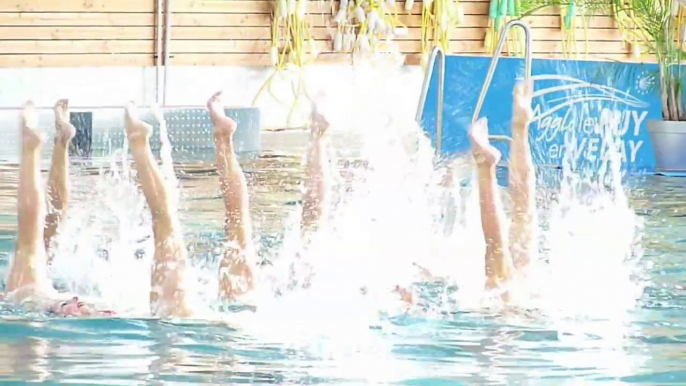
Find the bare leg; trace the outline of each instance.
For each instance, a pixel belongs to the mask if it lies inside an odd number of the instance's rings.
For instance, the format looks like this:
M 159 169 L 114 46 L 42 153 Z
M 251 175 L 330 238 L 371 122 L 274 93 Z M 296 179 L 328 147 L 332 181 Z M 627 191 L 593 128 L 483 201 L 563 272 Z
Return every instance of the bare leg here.
M 43 189 L 41 185 L 40 166 L 40 157 L 43 141 L 43 135 L 37 128 L 34 106 L 32 102 L 27 102 L 22 113 L 22 149 L 17 199 L 18 233 L 15 257 L 11 267 L 6 290 L 10 292 L 22 289 L 16 295 L 19 300 L 33 294 L 50 283 L 47 277 L 47 256 L 43 241 L 43 235 L 46 206 Z
M 537 250 L 535 235 L 536 225 L 535 190 L 535 174 L 528 136 L 529 123 L 532 118 L 531 102 L 533 87 L 531 83 L 516 85 L 514 92 L 514 100 L 511 149 L 510 153 L 509 186 L 510 194 L 513 201 L 513 215 L 510 230 L 511 254 L 516 268 L 520 269 L 527 266 L 532 256 Z
M 68 100 L 64 99 L 57 102 L 54 109 L 55 115 L 55 124 L 56 132 L 52 157 L 52 166 L 49 174 L 48 187 L 48 196 L 50 200 L 50 210 L 45 219 L 44 241 L 46 250 L 47 250 L 63 218 L 65 218 L 68 207 L 69 190 L 68 185 L 68 148 L 71 140 L 75 134 L 75 129 L 69 120 Z
M 329 124 L 323 116 L 319 114 L 315 106 L 313 106 L 310 127 L 310 146 L 307 158 L 306 175 L 306 179 L 304 183 L 303 208 L 301 223 L 301 227 L 303 238 L 307 241 L 307 237 L 317 230 L 321 224 L 322 219 L 326 218 L 326 212 L 329 202 L 330 178 L 328 168 L 329 161 L 326 152 L 326 142 L 324 135 L 329 126 Z
M 487 288 L 494 288 L 511 277 L 512 267 L 512 262 L 508 247 L 507 236 L 503 228 L 505 216 L 501 203 L 497 195 L 496 165 L 500 159 L 501 155 L 499 151 L 489 143 L 487 123 L 486 119 L 481 119 L 473 124 L 469 131 L 469 135 L 472 146 L 472 151 L 477 164 L 481 217 L 482 227 L 486 243 L 485 269 L 487 278 Z
M 126 132 L 142 189 L 150 210 L 152 218 L 155 247 L 154 263 L 152 271 L 150 300 L 152 314 L 161 317 L 186 317 L 191 315 L 191 310 L 188 302 L 185 284 L 187 265 L 187 253 L 179 227 L 176 209 L 172 207 L 168 190 L 160 170 L 154 158 L 149 143 L 149 139 L 152 133 L 152 126 L 138 119 L 133 103 L 126 106 Z
M 229 300 L 252 289 L 253 285 L 254 250 L 252 246 L 252 227 L 249 210 L 248 192 L 246 180 L 235 153 L 233 138 L 237 125 L 235 121 L 225 115 L 220 92 L 212 96 L 208 102 L 208 110 L 214 125 L 214 133 L 216 161 L 226 211 L 225 228 L 225 234 L 229 244 L 226 250 L 220 266 L 219 278 L 220 282 L 220 295 L 225 299 Z

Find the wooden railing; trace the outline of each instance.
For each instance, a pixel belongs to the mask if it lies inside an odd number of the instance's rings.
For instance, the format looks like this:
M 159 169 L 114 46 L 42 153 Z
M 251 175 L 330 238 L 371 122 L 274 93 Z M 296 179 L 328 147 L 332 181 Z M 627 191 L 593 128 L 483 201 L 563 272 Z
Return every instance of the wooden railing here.
M 149 66 L 155 63 L 156 0 L 0 0 L 0 67 L 119 66 Z M 257 0 L 171 0 L 170 48 L 170 65 L 269 65 L 271 1 Z M 591 19 L 589 29 L 577 31 L 577 48 L 580 53 L 588 50 L 588 56 L 579 54 L 579 58 L 629 60 L 627 43 L 622 41 L 611 16 L 599 16 Z M 484 54 L 483 41 L 487 23 L 488 1 L 464 1 L 465 22 L 451 33 L 450 53 Z M 562 57 L 562 35 L 559 16 L 553 8 L 528 18 L 533 30 L 535 57 Z M 321 53 L 318 62 L 351 62 L 351 56 L 331 53 L 331 35 L 334 30 L 331 13 L 333 3 L 326 0 L 317 0 L 309 5 L 312 32 Z M 409 27 L 409 33 L 398 40 L 398 46 L 406 56 L 406 64 L 418 63 L 420 50 L 421 2 L 417 1 L 411 13 L 407 13 L 398 5 L 401 20 Z M 585 44 L 584 31 L 589 39 Z

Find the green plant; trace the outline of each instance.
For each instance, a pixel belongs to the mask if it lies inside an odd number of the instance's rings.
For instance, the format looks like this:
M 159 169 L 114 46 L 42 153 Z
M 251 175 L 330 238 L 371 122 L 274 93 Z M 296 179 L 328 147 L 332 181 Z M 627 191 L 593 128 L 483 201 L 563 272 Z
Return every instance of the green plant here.
M 686 121 L 686 110 L 683 100 L 683 78 L 681 61 L 685 58 L 684 43 L 686 36 L 686 9 L 684 4 L 679 0 L 522 0 L 522 17 L 528 16 L 543 8 L 554 6 L 565 7 L 572 3 L 587 10 L 588 14 L 595 15 L 601 14 L 614 15 L 625 39 L 631 43 L 635 56 L 641 46 L 645 47 L 645 54 L 653 54 L 658 66 L 658 71 L 654 76 L 654 85 L 658 86 L 662 101 L 662 107 L 663 119 L 670 121 Z

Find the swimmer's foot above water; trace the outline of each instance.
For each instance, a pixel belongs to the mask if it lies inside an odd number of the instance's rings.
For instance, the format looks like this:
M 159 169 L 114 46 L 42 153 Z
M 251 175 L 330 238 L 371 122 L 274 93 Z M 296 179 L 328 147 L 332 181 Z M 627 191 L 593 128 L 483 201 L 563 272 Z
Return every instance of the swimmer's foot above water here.
M 56 102 L 54 107 L 56 132 L 55 141 L 64 144 L 68 144 L 75 135 L 76 131 L 75 127 L 70 122 L 69 103 L 67 99 L 62 99 Z
M 530 81 L 526 81 L 517 84 L 514 89 L 513 94 L 513 123 L 512 127 L 513 133 L 513 137 L 519 134 L 528 134 L 528 125 L 533 118 L 533 112 L 531 107 L 532 103 L 533 87 L 533 83 Z
M 226 116 L 222 99 L 222 91 L 216 93 L 208 100 L 207 105 L 210 117 L 214 126 L 214 133 L 216 137 L 220 137 L 223 139 L 232 139 L 233 136 L 237 128 L 237 123 L 232 119 Z
M 493 167 L 500 161 L 501 153 L 494 147 L 490 144 L 487 124 L 487 120 L 485 118 L 481 118 L 470 127 L 468 135 L 472 146 L 472 152 L 476 162 L 479 167 Z
M 152 134 L 153 129 L 152 126 L 139 119 L 136 107 L 134 106 L 133 102 L 129 102 L 125 108 L 125 118 L 127 139 L 131 145 L 144 144 L 146 143 Z
M 24 145 L 30 148 L 35 148 L 42 144 L 44 139 L 44 135 L 37 125 L 37 119 L 34 105 L 31 100 L 24 105 L 21 115 L 21 125 L 22 137 Z

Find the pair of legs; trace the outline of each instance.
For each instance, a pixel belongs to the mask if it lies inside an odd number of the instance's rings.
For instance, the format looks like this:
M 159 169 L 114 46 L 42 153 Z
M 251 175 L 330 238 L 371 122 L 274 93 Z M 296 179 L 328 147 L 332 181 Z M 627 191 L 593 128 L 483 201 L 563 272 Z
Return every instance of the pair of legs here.
M 59 100 L 54 107 L 56 132 L 48 183 L 48 195 L 50 207 L 48 212 L 45 194 L 41 185 L 40 166 L 43 135 L 37 126 L 36 114 L 32 103 L 28 101 L 21 114 L 21 157 L 19 181 L 17 196 L 18 234 L 14 260 L 8 277 L 7 288 L 8 292 L 14 292 L 18 300 L 41 295 L 52 286 L 47 276 L 48 255 L 47 250 L 68 208 L 69 189 L 68 184 L 68 150 L 70 142 L 75 133 L 75 129 L 69 122 L 68 100 Z M 79 308 L 85 313 L 89 313 L 88 307 L 78 307 L 78 299 L 74 299 L 62 307 L 74 308 L 74 312 L 80 312 Z
M 224 257 L 220 265 L 220 291 L 223 298 L 230 299 L 253 288 L 254 249 L 252 245 L 252 229 L 249 210 L 247 183 L 235 155 L 233 138 L 236 128 L 236 122 L 226 116 L 221 103 L 221 94 L 217 93 L 208 102 L 208 108 L 214 127 L 215 151 L 217 167 L 226 211 L 225 232 L 228 244 Z M 321 222 L 327 217 L 326 212 L 329 204 L 330 182 L 328 166 L 329 162 L 326 152 L 326 140 L 324 135 L 329 126 L 328 122 L 313 105 L 310 123 L 310 135 L 306 166 L 306 175 L 302 202 L 301 233 L 303 242 L 307 243 L 311 235 L 321 226 Z
M 536 229 L 535 184 L 535 172 L 528 137 L 528 127 L 532 117 L 531 103 L 533 88 L 533 84 L 528 82 L 515 86 L 512 128 L 511 158 L 509 168 L 509 189 L 513 204 L 513 213 L 508 235 L 505 229 L 505 215 L 498 194 L 498 187 L 496 177 L 496 168 L 501 156 L 500 152 L 489 143 L 487 123 L 484 118 L 473 124 L 469 132 L 474 157 L 476 161 L 477 169 L 482 228 L 486 243 L 485 269 L 488 288 L 495 288 L 510 279 L 516 271 L 527 266 L 533 253 L 538 250 L 534 233 Z
M 169 200 L 170 194 L 148 143 L 153 128 L 137 118 L 132 106 L 126 108 L 126 131 L 142 188 L 152 215 L 155 246 L 155 255 L 152 276 L 151 308 L 154 315 L 186 317 L 192 313 L 184 283 L 187 260 L 187 253 L 178 225 L 178 215 Z M 236 156 L 233 136 L 237 128 L 236 122 L 225 115 L 220 92 L 208 99 L 207 107 L 213 124 L 216 162 L 225 209 L 225 235 L 227 244 L 219 271 L 220 296 L 228 301 L 251 290 L 254 284 L 255 250 L 252 245 L 252 228 L 249 210 L 249 199 L 246 179 Z M 328 204 L 328 181 L 324 134 L 329 123 L 313 109 L 311 125 L 310 146 L 308 157 L 301 226 L 305 238 L 318 228 Z

